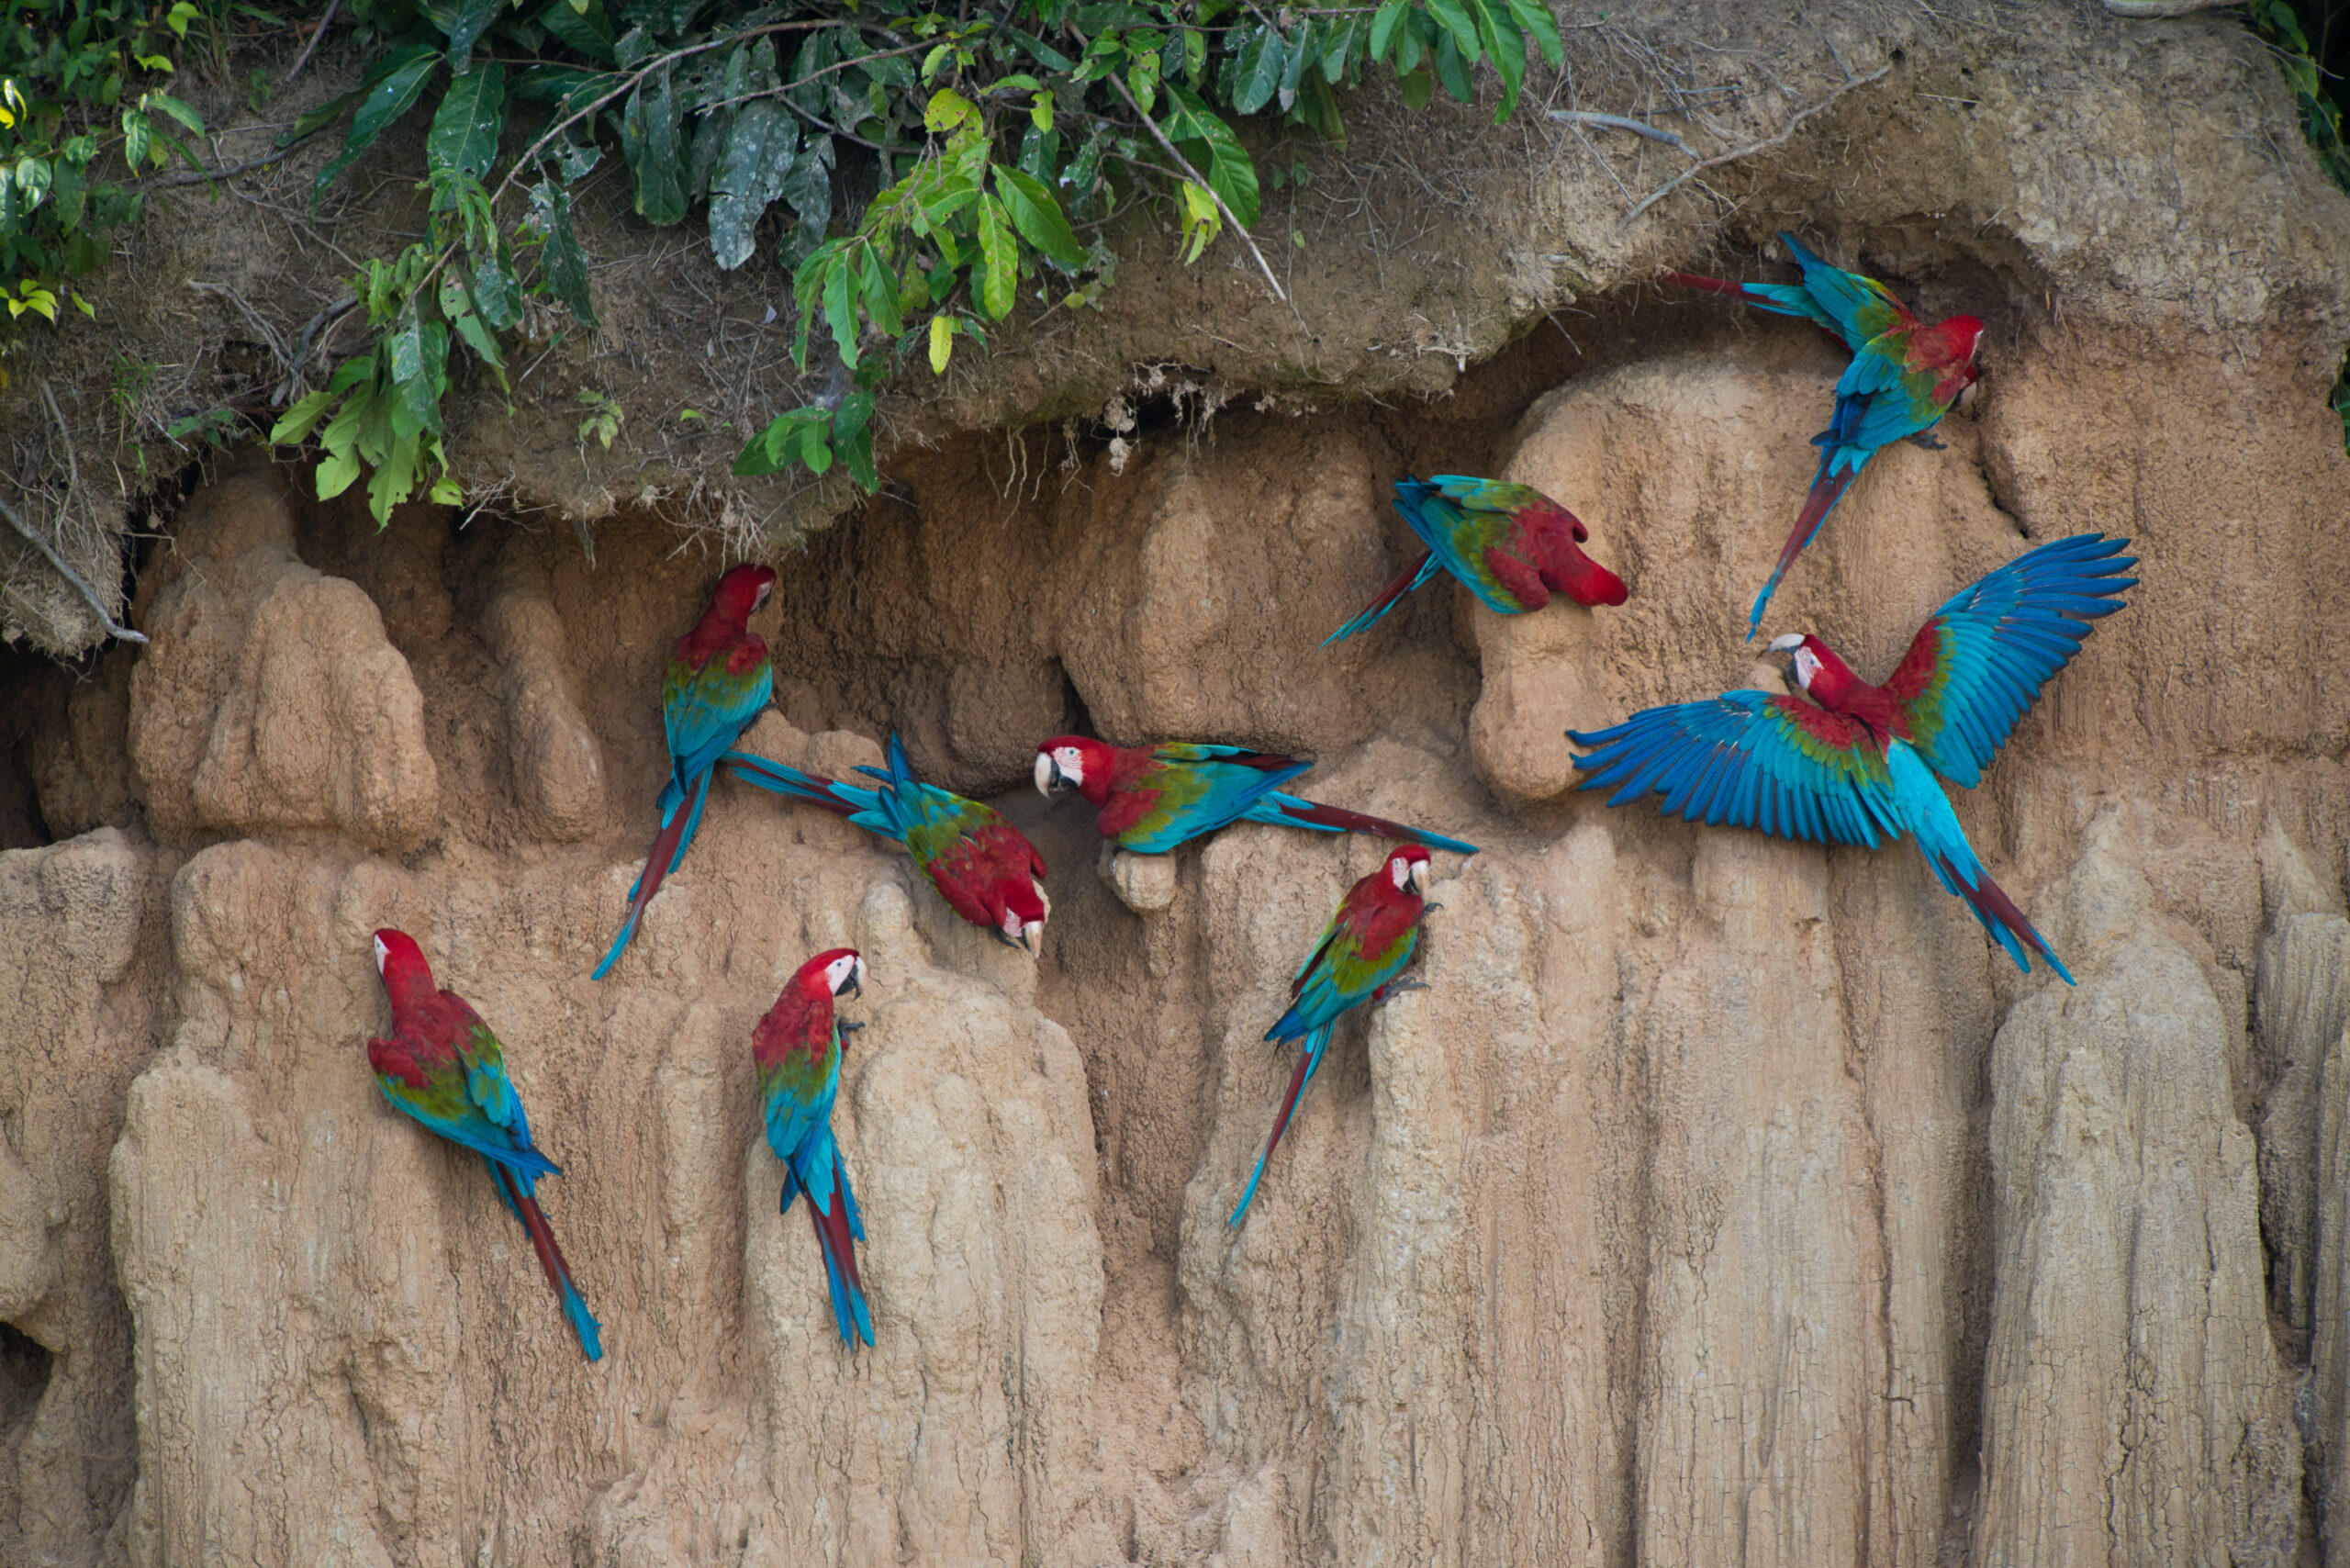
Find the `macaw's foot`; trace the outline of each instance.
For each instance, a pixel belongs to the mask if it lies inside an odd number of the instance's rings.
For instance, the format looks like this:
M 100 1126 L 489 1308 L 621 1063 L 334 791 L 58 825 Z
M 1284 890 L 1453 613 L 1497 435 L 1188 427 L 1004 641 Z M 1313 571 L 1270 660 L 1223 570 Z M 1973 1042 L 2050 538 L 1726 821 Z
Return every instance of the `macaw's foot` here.
M 1427 983 L 1415 979 L 1406 978 L 1392 981 L 1380 988 L 1373 1000 L 1377 1001 L 1411 991 L 1423 991 L 1430 989 Z
M 1947 451 L 1946 443 L 1934 436 L 1930 431 L 1920 431 L 1903 438 L 1911 444 L 1927 451 Z
M 838 1020 L 838 1028 L 845 1034 L 852 1033 L 862 1029 L 867 1025 L 865 1021 L 856 1021 Z

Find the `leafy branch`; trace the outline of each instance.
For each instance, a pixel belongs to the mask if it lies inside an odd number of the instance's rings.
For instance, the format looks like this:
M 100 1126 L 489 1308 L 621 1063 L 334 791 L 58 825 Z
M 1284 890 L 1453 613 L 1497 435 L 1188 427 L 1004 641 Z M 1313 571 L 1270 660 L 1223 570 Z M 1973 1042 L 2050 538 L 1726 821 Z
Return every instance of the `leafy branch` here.
M 912 358 L 944 375 L 960 339 L 982 347 L 1024 297 L 1045 308 L 1092 306 L 1115 274 L 1104 228 L 1140 201 L 1173 204 L 1186 264 L 1227 233 L 1242 241 L 1277 298 L 1284 291 L 1248 231 L 1260 211 L 1259 174 L 1235 124 L 1252 119 L 1341 138 L 1339 98 L 1376 65 L 1393 73 L 1408 105 L 1423 106 L 1437 89 L 1469 102 L 1482 65 L 1500 82 L 1500 117 L 1515 108 L 1532 49 L 1555 66 L 1563 59 L 1557 27 L 1539 0 L 1382 0 L 1377 5 L 1266 12 L 1251 0 L 1016 0 L 1003 12 L 950 14 L 908 0 L 799 0 L 710 22 L 693 0 L 378 0 L 356 6 L 381 50 L 357 88 L 294 125 L 285 141 L 346 121 L 341 146 L 315 182 L 320 194 L 436 90 L 425 146 L 428 233 L 397 256 L 372 261 L 352 288 L 375 338 L 276 420 L 272 441 L 319 444 L 319 493 L 334 496 L 365 477 L 376 518 L 419 493 L 453 502 L 441 404 L 464 364 L 506 386 L 508 344 L 531 294 L 559 303 L 580 328 L 598 326 L 571 205 L 577 184 L 617 152 L 635 215 L 663 228 L 701 213 L 714 262 L 731 271 L 763 254 L 791 274 L 797 366 L 821 342 L 834 369 L 823 395 L 771 420 L 737 458 L 736 475 L 842 466 L 859 486 L 877 487 L 870 426 L 879 386 Z M 878 163 L 881 188 L 860 210 L 838 211 L 848 162 Z M 539 117 L 520 154 L 500 158 L 509 114 Z

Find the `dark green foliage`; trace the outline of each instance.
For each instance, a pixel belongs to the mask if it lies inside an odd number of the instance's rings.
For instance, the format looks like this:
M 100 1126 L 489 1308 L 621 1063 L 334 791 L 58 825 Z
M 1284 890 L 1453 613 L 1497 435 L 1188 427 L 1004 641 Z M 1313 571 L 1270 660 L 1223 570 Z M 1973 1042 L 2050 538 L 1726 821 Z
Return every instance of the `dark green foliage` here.
M 588 263 L 573 230 L 568 189 L 614 150 L 626 165 L 632 208 L 648 224 L 672 227 L 703 209 L 714 261 L 731 270 L 768 251 L 793 276 L 799 364 L 837 362 L 833 395 L 775 419 L 742 453 L 738 476 L 841 465 L 865 488 L 877 485 L 869 432 L 876 388 L 917 349 L 944 375 L 958 337 L 979 342 L 1025 297 L 1042 308 L 1091 306 L 1114 263 L 1092 230 L 1138 199 L 1170 199 L 1183 221 L 1185 261 L 1259 213 L 1259 174 L 1233 122 L 1254 116 L 1333 138 L 1342 135 L 1337 96 L 1375 63 L 1395 71 L 1415 105 L 1436 85 L 1466 102 L 1480 62 L 1499 78 L 1503 117 L 1515 106 L 1532 50 L 1555 66 L 1562 59 L 1557 28 L 1539 0 L 1384 0 L 1375 6 L 1268 14 L 1244 0 L 1018 0 L 1002 14 L 934 11 L 913 0 L 800 0 L 749 10 L 691 0 L 355 0 L 350 13 L 377 38 L 379 60 L 357 91 L 321 113 L 350 118 L 341 148 L 317 182 L 322 191 L 402 116 L 431 100 L 426 157 L 432 233 L 362 280 L 377 348 L 285 412 L 272 439 L 325 445 L 319 484 L 329 494 L 374 471 L 369 496 L 379 520 L 421 484 L 428 461 L 443 473 L 432 494 L 448 494 L 438 411 L 456 344 L 503 381 L 502 335 L 519 322 L 524 282 L 592 328 Z M 878 159 L 882 185 L 847 228 L 836 227 L 834 173 L 846 158 Z M 500 134 L 510 116 L 524 122 L 509 161 L 498 174 Z M 516 252 L 536 248 L 536 269 L 518 265 Z
M 2246 22 L 2274 49 L 2287 82 L 2298 98 L 2305 137 L 2336 185 L 2350 193 L 2350 144 L 2344 144 L 2342 112 L 2350 94 L 2345 88 L 2345 73 L 2350 73 L 2350 0 L 2250 0 L 2245 10 Z M 2331 405 L 2343 422 L 2345 446 L 2350 448 L 2350 359 L 2346 361 L 2331 395 Z
M 185 138 L 205 129 L 195 110 L 162 88 L 177 67 L 190 24 L 204 14 L 187 0 L 168 6 L 121 0 L 82 0 L 33 6 L 17 0 L 0 21 L 0 292 L 12 323 L 35 313 L 55 321 L 59 289 L 96 264 L 106 252 L 108 231 L 137 219 L 141 205 L 140 182 L 176 157 L 201 167 Z

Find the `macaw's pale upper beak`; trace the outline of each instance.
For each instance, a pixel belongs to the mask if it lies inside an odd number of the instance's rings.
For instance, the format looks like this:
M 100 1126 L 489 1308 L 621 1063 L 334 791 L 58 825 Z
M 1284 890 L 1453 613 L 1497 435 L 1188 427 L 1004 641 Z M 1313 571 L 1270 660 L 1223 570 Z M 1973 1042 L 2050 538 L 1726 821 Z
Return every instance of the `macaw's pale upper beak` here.
M 1065 781 L 1064 777 L 1056 761 L 1049 753 L 1040 752 L 1036 757 L 1034 772 L 1035 788 L 1050 801 L 1056 789 L 1062 787 Z

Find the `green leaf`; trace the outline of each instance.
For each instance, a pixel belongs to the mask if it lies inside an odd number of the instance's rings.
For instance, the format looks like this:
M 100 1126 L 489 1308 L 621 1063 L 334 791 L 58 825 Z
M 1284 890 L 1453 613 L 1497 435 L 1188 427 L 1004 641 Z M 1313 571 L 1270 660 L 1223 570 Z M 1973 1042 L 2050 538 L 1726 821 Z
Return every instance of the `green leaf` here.
M 436 110 L 426 141 L 427 166 L 433 171 L 456 171 L 476 180 L 484 178 L 496 160 L 504 111 L 506 75 L 502 66 L 493 62 L 453 78 Z
M 855 281 L 845 247 L 833 255 L 823 276 L 822 297 L 825 320 L 834 339 L 840 361 L 854 370 L 857 363 L 857 319 Z
M 1422 110 L 1431 99 L 1434 85 L 1431 74 L 1427 70 L 1416 70 L 1398 79 L 1402 96 L 1407 107 L 1415 111 Z
M 349 487 L 360 474 L 360 465 L 354 453 L 346 451 L 330 454 L 319 463 L 314 473 L 314 481 L 318 498 L 322 501 L 332 499 Z
M 448 40 L 448 54 L 459 80 L 470 73 L 470 56 L 475 44 L 506 4 L 506 0 L 464 0 L 450 21 L 442 25 Z
M 929 330 L 929 362 L 935 375 L 942 376 L 950 361 L 955 327 L 955 319 L 943 313 L 933 317 Z
M 1432 62 L 1437 80 L 1449 95 L 1458 101 L 1467 103 L 1473 97 L 1474 84 L 1471 71 L 1474 59 L 1473 50 L 1465 59 L 1450 32 L 1440 35 L 1432 56 Z
M 267 439 L 273 445 L 296 445 L 306 440 L 336 400 L 338 394 L 329 389 L 308 394 L 292 404 L 274 425 Z
M 1374 61 L 1384 60 L 1409 9 L 1409 0 L 1383 0 L 1371 21 L 1369 46 L 1370 58 Z
M 488 252 L 474 253 L 474 268 L 470 282 L 472 298 L 487 323 L 499 330 L 509 330 L 520 323 L 522 312 L 521 288 L 510 266 L 510 255 Z
M 322 192 L 370 147 L 385 129 L 406 114 L 417 102 L 428 79 L 442 60 L 439 51 L 411 48 L 396 52 L 364 91 L 342 151 L 324 167 L 314 181 L 313 206 Z
M 623 154 L 635 175 L 634 210 L 655 226 L 675 226 L 687 217 L 688 203 L 677 140 L 679 112 L 671 86 L 671 69 L 665 67 L 632 92 L 622 118 L 621 137 Z
M 1503 86 L 1503 99 L 1496 115 L 1496 123 L 1506 119 L 1515 106 L 1525 74 L 1526 63 L 1524 34 L 1501 0 L 1463 0 L 1474 16 L 1486 57 Z
M 1518 23 L 1524 34 L 1535 41 L 1544 61 L 1555 70 L 1563 64 L 1562 43 L 1555 19 L 1542 0 L 1506 0 L 1507 11 Z
M 363 89 L 353 89 L 297 118 L 293 126 L 277 138 L 273 146 L 282 150 L 313 134 L 337 119 L 363 96 Z
M 983 119 L 977 106 L 960 95 L 949 89 L 941 89 L 931 96 L 924 112 L 924 128 L 932 133 L 949 135 L 950 145 L 960 147 L 983 133 Z
M 1017 279 L 1016 245 L 1004 207 L 992 196 L 981 196 L 979 209 L 979 242 L 986 272 L 980 300 L 981 308 L 990 319 L 1001 320 L 1009 314 L 1014 299 Z
M 414 435 L 397 438 L 385 458 L 378 464 L 368 486 L 369 510 L 380 526 L 386 524 L 393 509 L 408 498 L 413 490 L 420 456 L 418 438 Z
M 868 242 L 858 250 L 858 292 L 867 316 L 879 330 L 893 338 L 901 335 L 904 328 L 897 308 L 898 286 L 886 264 L 878 245 Z
M 503 363 L 495 341 L 483 325 L 480 317 L 470 308 L 461 311 L 445 311 L 459 338 L 481 359 L 494 368 L 502 368 Z
M 570 0 L 555 0 L 534 19 L 565 45 L 607 67 L 618 65 L 610 24 L 601 3 L 581 6 L 573 5 Z
M 1472 64 L 1480 52 L 1481 44 L 1475 22 L 1460 0 L 1424 0 L 1427 13 L 1437 20 L 1453 39 L 1466 64 Z
M 120 116 L 125 136 L 123 153 L 127 164 L 135 176 L 149 149 L 151 129 L 148 117 L 135 109 L 125 109 Z M 13 232 L 17 226 L 13 182 L 7 185 L 7 212 L 4 215 L 6 228 Z
M 746 446 L 731 470 L 735 476 L 751 477 L 776 473 L 794 460 L 803 434 L 811 425 L 828 426 L 833 416 L 823 409 L 802 407 L 776 417 Z
M 1277 94 L 1277 103 L 1285 112 L 1292 107 L 1304 68 L 1318 57 L 1321 24 L 1318 20 L 1309 24 L 1292 42 L 1284 64 Z
M 163 113 L 177 121 L 194 134 L 202 135 L 205 129 L 202 120 L 193 108 L 169 95 L 159 92 L 151 92 L 141 95 L 141 100 L 147 108 Z
M 1086 256 L 1052 193 L 1039 181 L 1023 171 L 998 164 L 993 170 L 996 189 L 1015 230 L 1037 251 L 1069 269 L 1080 267 Z
M 748 260 L 754 250 L 754 230 L 767 207 L 783 195 L 797 149 L 797 127 L 773 101 L 755 99 L 743 105 L 735 114 L 725 149 L 713 174 L 708 219 L 713 257 L 722 270 L 733 270 Z
M 1232 107 L 1242 116 L 1254 115 L 1271 100 L 1281 83 L 1287 54 L 1283 39 L 1271 26 L 1261 25 L 1250 30 L 1237 53 Z
M 869 391 L 859 391 L 845 397 L 832 424 L 832 442 L 853 480 L 868 493 L 878 488 L 878 476 L 872 461 L 870 420 L 875 396 Z
M 588 263 L 575 233 L 571 217 L 569 191 L 549 179 L 538 188 L 543 195 L 549 222 L 546 241 L 542 254 L 542 274 L 544 286 L 567 308 L 576 319 L 592 330 L 600 326 L 590 299 Z
M 1261 204 L 1254 164 L 1227 123 L 1214 113 L 1198 95 L 1178 84 L 1167 83 L 1172 110 L 1162 126 L 1171 140 L 1204 141 L 1209 151 L 1208 183 L 1225 201 L 1243 228 L 1254 225 Z
M 834 140 L 829 135 L 816 134 L 806 139 L 785 180 L 782 197 L 797 214 L 797 224 L 781 247 L 783 260 L 789 264 L 813 252 L 822 241 L 832 216 L 831 172 L 834 158 Z

